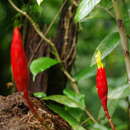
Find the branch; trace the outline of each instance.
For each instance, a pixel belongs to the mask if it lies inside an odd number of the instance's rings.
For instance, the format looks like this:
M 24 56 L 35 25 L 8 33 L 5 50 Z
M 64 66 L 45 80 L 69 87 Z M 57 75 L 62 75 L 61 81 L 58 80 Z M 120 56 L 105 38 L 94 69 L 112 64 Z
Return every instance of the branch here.
M 121 3 L 123 6 L 124 2 L 122 0 L 118 1 L 120 0 L 116 1 L 118 0 L 112 0 L 113 6 L 115 12 L 116 20 L 120 36 L 122 49 L 123 49 L 125 62 L 126 68 L 128 79 L 128 83 L 130 83 L 130 56 L 128 46 L 128 36 L 125 28 L 124 21 L 122 16 L 122 12 L 120 6 Z
M 122 5 L 124 3 L 122 1 L 118 2 L 120 1 L 114 0 L 112 0 L 113 6 L 115 12 L 116 20 L 118 27 L 119 32 L 121 40 L 122 50 L 123 48 L 125 62 L 127 74 L 128 76 L 128 83 L 130 83 L 130 56 L 128 48 L 128 39 L 126 31 L 124 24 L 124 22 L 121 14 L 122 14 L 120 7 L 120 4 L 119 3 L 121 2 Z
M 109 9 L 98 5 L 97 7 L 105 11 L 113 18 L 115 18 L 111 11 Z

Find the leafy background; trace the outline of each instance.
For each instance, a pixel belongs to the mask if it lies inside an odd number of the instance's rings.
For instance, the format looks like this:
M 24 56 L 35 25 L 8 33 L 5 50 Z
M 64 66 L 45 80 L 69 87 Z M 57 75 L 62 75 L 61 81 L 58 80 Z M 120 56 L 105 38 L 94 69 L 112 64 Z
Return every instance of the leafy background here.
M 81 123 L 86 128 L 98 130 L 108 130 L 109 128 L 102 109 L 96 92 L 95 83 L 95 77 L 96 69 L 95 65 L 91 66 L 92 60 L 97 47 L 101 48 L 104 52 L 104 56 L 107 55 L 103 61 L 105 65 L 107 73 L 108 78 L 109 90 L 109 98 L 108 107 L 112 116 L 113 120 L 116 125 L 118 130 L 126 130 L 128 126 L 128 95 L 130 95 L 130 89 L 127 83 L 127 77 L 125 68 L 124 59 L 121 48 L 119 42 L 118 36 L 113 38 L 109 37 L 112 33 L 118 32 L 117 28 L 116 23 L 114 18 L 103 9 L 108 9 L 112 7 L 111 0 L 102 0 L 93 10 L 92 12 L 82 19 L 79 25 L 79 33 L 77 49 L 77 55 L 75 63 L 73 67 L 72 73 L 74 77 L 78 80 L 78 84 L 80 88 L 82 94 L 85 95 L 85 103 L 87 107 L 93 114 L 96 119 L 100 119 L 100 124 L 94 124 L 85 116 L 83 111 L 77 107 L 78 108 L 65 107 L 64 110 L 59 107 L 61 106 L 54 106 L 52 103 L 48 106 L 56 112 L 58 112 L 63 117 L 72 125 L 75 130 L 82 130 Z M 9 51 L 13 25 L 16 23 L 15 19 L 19 18 L 19 14 L 14 11 L 8 3 L 7 1 L 0 1 L 0 62 L 1 60 L 0 69 L 0 95 L 8 95 L 11 90 L 7 87 L 6 83 L 11 81 L 10 56 Z M 62 1 L 57 0 L 51 1 L 53 0 L 44 0 L 39 7 L 35 0 L 31 0 L 30 5 L 23 5 L 21 0 L 17 2 L 19 6 L 30 14 L 34 20 L 40 24 L 49 24 L 53 18 L 60 7 Z M 55 36 L 55 30 L 57 26 L 58 18 L 50 31 L 49 36 Z M 129 0 L 126 0 L 128 10 L 130 11 L 130 4 Z M 126 26 L 130 25 L 128 21 L 129 17 L 123 16 L 127 22 Z M 112 8 L 110 12 L 114 15 Z M 105 42 L 106 36 L 108 38 Z M 46 11 L 48 13 L 46 16 Z

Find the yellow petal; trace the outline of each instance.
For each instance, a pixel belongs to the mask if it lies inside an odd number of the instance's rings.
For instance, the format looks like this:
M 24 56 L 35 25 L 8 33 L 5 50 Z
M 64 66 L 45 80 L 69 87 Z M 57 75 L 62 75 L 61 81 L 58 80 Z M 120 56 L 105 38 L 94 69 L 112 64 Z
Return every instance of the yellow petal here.
M 101 60 L 101 52 L 98 50 L 96 53 L 96 57 L 95 55 L 96 61 L 98 68 L 103 68 L 103 64 Z

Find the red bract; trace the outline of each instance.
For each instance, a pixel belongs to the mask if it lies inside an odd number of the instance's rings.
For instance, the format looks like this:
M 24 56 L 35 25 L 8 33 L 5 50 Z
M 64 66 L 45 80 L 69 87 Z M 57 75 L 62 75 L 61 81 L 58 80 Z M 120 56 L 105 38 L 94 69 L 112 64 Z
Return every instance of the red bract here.
M 29 73 L 28 69 L 27 60 L 24 49 L 23 45 L 22 38 L 20 31 L 18 27 L 15 27 L 13 33 L 13 37 L 11 45 L 11 64 L 13 77 L 16 85 L 16 87 L 19 92 L 23 92 L 24 96 L 25 99 L 30 109 L 35 115 L 36 116 L 38 117 L 38 115 L 35 108 L 34 107 L 30 99 L 29 98 L 28 94 L 29 78 Z
M 16 84 L 17 90 L 23 92 L 24 92 L 24 97 L 27 97 L 28 96 L 28 92 L 27 90 L 28 86 L 29 76 L 27 64 L 27 60 L 24 50 L 23 46 L 22 37 L 21 35 L 18 27 L 17 27 L 14 29 L 12 42 L 11 47 L 11 59 L 12 71 L 14 80 Z
M 97 67 L 96 82 L 96 86 L 98 93 L 99 98 L 101 102 L 103 108 L 107 118 L 108 118 L 109 123 L 112 129 L 113 130 L 115 130 L 115 127 L 109 114 L 109 112 L 107 106 L 107 101 L 108 87 L 106 73 L 104 66 L 101 61 L 101 54 L 99 50 L 96 55 L 96 59 L 97 65 L 98 69 Z
M 107 101 L 108 87 L 106 74 L 105 69 L 101 61 L 101 55 L 100 51 L 98 51 L 96 56 L 96 60 L 98 68 L 97 67 L 96 82 L 96 86 L 98 93 L 98 95 L 100 99 L 102 106 L 105 112 L 107 118 L 110 119 L 110 117 L 107 106 Z
M 106 114 L 107 118 L 110 118 L 108 111 L 107 104 L 107 97 L 108 91 L 107 80 L 106 75 L 105 68 L 98 68 L 97 70 L 96 81 L 96 85 L 98 93 L 99 98 L 100 98 L 103 108 Z

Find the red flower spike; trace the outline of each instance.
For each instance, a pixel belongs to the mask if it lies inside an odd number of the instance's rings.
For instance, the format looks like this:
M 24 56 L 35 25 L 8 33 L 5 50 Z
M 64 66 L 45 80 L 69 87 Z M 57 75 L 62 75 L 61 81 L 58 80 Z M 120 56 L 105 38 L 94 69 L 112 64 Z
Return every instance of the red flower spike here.
M 29 74 L 27 61 L 27 57 L 26 57 L 23 45 L 22 37 L 20 31 L 18 27 L 15 27 L 13 33 L 13 37 L 11 45 L 11 64 L 13 77 L 16 85 L 16 87 L 19 92 L 23 92 L 24 95 L 23 96 L 25 99 L 28 105 L 28 106 L 34 115 L 41 121 L 42 121 L 38 115 L 36 110 L 33 104 L 29 98 L 28 92 L 29 80 Z
M 108 119 L 110 125 L 112 129 L 113 130 L 115 130 L 115 127 L 109 114 L 109 112 L 107 106 L 107 101 L 108 87 L 106 73 L 103 63 L 101 61 L 101 55 L 100 51 L 97 51 L 96 56 L 97 68 L 98 66 L 97 70 L 96 79 L 96 86 L 98 93 L 99 98 L 101 102 L 103 108 L 106 116 Z
M 99 50 L 96 55 L 96 59 L 98 70 L 97 68 L 96 81 L 96 86 L 98 93 L 98 95 L 100 99 L 101 103 L 107 118 L 110 119 L 110 117 L 107 106 L 107 98 L 108 90 L 107 79 L 105 69 L 103 63 L 101 61 L 101 54 Z

